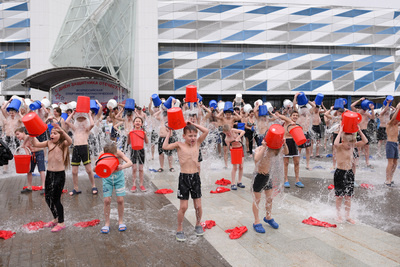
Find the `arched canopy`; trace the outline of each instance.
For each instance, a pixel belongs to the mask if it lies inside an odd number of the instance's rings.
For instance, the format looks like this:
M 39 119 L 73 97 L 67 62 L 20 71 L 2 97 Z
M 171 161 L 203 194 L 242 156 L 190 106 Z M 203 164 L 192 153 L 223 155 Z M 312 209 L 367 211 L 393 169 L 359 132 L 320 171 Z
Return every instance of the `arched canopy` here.
M 21 81 L 21 85 L 26 87 L 38 89 L 44 91 L 49 92 L 51 88 L 57 85 L 67 81 L 82 78 L 97 79 L 109 81 L 119 84 L 119 80 L 106 73 L 96 70 L 87 68 L 75 67 L 61 67 L 59 68 L 54 68 L 45 70 L 32 75 L 28 77 Z

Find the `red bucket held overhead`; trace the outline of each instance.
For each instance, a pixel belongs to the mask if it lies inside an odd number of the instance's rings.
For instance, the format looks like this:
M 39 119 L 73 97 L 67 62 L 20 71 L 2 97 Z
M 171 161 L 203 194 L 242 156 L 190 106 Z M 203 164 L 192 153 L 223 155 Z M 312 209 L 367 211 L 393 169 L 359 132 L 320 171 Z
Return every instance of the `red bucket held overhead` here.
M 299 146 L 305 143 L 307 140 L 304 134 L 301 126 L 293 124 L 291 124 L 287 126 L 294 126 L 289 132 L 293 138 L 296 144 Z
M 31 112 L 27 114 L 20 120 L 23 122 L 23 123 L 30 136 L 35 137 L 36 137 L 42 134 L 46 131 L 48 126 L 44 123 L 36 113 L 32 112 Z
M 186 88 L 186 96 L 185 98 L 186 102 L 197 102 L 197 87 L 193 85 L 188 85 Z
M 355 112 L 349 111 L 347 111 L 342 114 L 342 118 L 343 132 L 348 133 L 356 133 L 358 130 L 358 124 L 361 122 L 362 118 L 361 114 Z
M 131 145 L 133 150 L 142 150 L 144 146 L 144 141 L 145 135 L 144 131 L 140 130 L 134 130 L 129 133 Z
M 285 131 L 283 127 L 281 125 L 277 124 L 273 124 L 269 129 L 264 139 L 268 147 L 272 149 L 278 149 L 282 147 L 284 141 L 284 137 Z
M 232 148 L 230 149 L 231 155 L 231 163 L 234 164 L 242 164 L 243 162 L 243 158 L 244 154 L 243 149 L 242 147 L 238 147 L 236 148 Z
M 15 154 L 14 157 L 15 163 L 16 173 L 20 174 L 29 173 L 31 168 L 31 153 L 28 148 L 24 148 L 26 154 L 24 155 L 19 155 Z M 18 150 L 22 147 L 20 147 L 16 149 L 16 154 L 18 151 Z
M 102 178 L 106 178 L 110 176 L 117 168 L 119 164 L 119 160 L 118 159 L 114 154 L 109 153 L 105 153 L 101 155 L 100 156 L 96 163 L 95 172 L 98 176 Z
M 176 107 L 168 109 L 167 113 L 168 117 L 168 127 L 174 130 L 178 130 L 184 128 L 186 125 L 183 114 L 182 109 L 178 107 Z
M 90 111 L 90 97 L 82 96 L 78 96 L 77 101 L 75 112 L 78 113 L 89 113 Z

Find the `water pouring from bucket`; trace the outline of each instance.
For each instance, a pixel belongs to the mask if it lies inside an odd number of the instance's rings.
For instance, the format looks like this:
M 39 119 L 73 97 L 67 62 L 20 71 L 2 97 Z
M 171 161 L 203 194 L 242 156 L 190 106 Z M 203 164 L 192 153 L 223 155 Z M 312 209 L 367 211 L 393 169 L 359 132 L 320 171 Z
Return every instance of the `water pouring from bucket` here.
M 269 148 L 273 149 L 277 149 L 281 148 L 284 142 L 284 136 L 285 132 L 284 127 L 278 124 L 273 124 L 269 129 L 266 135 L 265 136 L 264 140 Z
M 358 124 L 361 122 L 362 118 L 361 114 L 355 112 L 349 111 L 345 111 L 347 112 L 342 113 L 342 118 L 343 132 L 348 133 L 354 133 L 358 132 Z
M 178 130 L 184 128 L 186 125 L 183 114 L 182 109 L 177 107 L 173 107 L 173 108 L 168 109 L 167 113 L 168 119 L 168 127 L 174 130 Z

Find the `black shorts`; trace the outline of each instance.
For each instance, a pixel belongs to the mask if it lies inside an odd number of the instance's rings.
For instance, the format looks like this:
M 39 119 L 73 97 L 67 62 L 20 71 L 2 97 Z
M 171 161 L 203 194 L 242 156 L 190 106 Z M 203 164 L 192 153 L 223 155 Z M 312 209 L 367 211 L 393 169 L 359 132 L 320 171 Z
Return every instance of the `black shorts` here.
M 292 157 L 299 156 L 298 149 L 298 148 L 293 138 L 288 138 L 287 137 L 286 142 L 289 152 L 286 156 L 285 154 L 284 157 Z
M 180 173 L 179 177 L 179 181 L 177 195 L 178 199 L 187 200 L 189 199 L 189 192 L 190 194 L 192 199 L 194 199 L 201 198 L 202 194 L 201 193 L 201 183 L 199 173 L 190 174 Z
M 335 139 L 337 138 L 338 134 L 339 133 L 333 133 L 332 138 L 332 146 L 334 146 Z
M 377 131 L 377 139 L 378 141 L 383 140 L 387 140 L 387 138 L 386 127 L 379 127 Z
M 346 170 L 336 169 L 335 173 L 334 174 L 334 179 L 335 195 L 338 196 L 353 196 L 354 192 L 354 174 L 352 170 Z
M 371 141 L 371 138 L 367 130 L 365 129 L 363 129 L 362 132 L 366 137 L 368 141 L 367 144 L 364 145 L 369 145 Z M 362 139 L 360 135 L 357 135 L 357 141 L 361 141 Z
M 245 137 L 250 140 L 251 139 L 254 137 L 254 131 L 253 131 L 249 129 L 245 129 Z
M 167 155 L 167 156 L 171 156 L 173 150 L 166 150 L 162 149 L 163 144 L 165 139 L 165 137 L 159 137 L 158 142 L 158 154 L 161 155 L 163 153 Z M 172 137 L 169 138 L 169 143 L 174 143 L 174 138 Z
M 272 182 L 270 179 L 269 174 L 263 174 L 257 173 L 256 177 L 254 178 L 253 187 L 253 192 L 261 192 L 264 190 L 268 190 L 272 189 Z
M 315 139 L 319 140 L 319 138 L 320 140 L 322 136 L 321 133 L 321 129 L 319 125 L 314 125 L 312 126 L 312 130 L 314 133 Z
M 305 134 L 306 140 L 307 141 L 303 144 L 297 147 L 302 148 L 306 148 L 311 146 L 311 137 L 309 133 L 308 132 Z
M 72 154 L 71 165 L 74 166 L 79 166 L 82 160 L 83 165 L 86 165 L 91 163 L 90 157 L 89 154 L 89 146 L 87 145 L 77 145 L 79 146 L 74 146 Z
M 156 144 L 159 137 L 157 133 L 153 130 L 151 133 L 151 144 Z
M 130 148 L 131 156 L 130 158 L 133 164 L 137 164 L 136 163 L 140 164 L 144 164 L 145 160 L 145 154 L 144 149 L 138 150 L 133 150 L 131 146 Z
M 198 162 L 202 162 L 203 160 L 202 156 L 201 149 L 199 149 Z
M 111 138 L 118 138 L 119 136 L 118 132 L 116 131 L 114 127 L 112 127 L 110 135 Z
M 223 146 L 227 146 L 226 142 L 225 141 L 226 134 L 222 133 L 220 133 L 222 141 Z

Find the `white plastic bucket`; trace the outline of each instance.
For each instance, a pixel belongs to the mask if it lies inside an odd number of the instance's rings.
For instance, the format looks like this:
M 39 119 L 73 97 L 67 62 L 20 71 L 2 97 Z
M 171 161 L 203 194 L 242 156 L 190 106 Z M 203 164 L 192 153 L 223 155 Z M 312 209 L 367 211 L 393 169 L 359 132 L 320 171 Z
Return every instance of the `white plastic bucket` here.
M 218 108 L 220 111 L 224 109 L 225 103 L 226 102 L 221 101 L 219 102 L 218 103 Z
M 247 113 L 248 113 L 253 109 L 250 104 L 245 104 L 243 108 L 244 112 Z
M 69 107 L 65 104 L 60 104 L 60 108 L 62 112 L 62 113 L 66 113 L 66 112 L 68 108 Z
M 283 106 L 286 108 L 291 107 L 293 107 L 293 102 L 291 100 L 287 99 L 286 98 L 283 102 Z
M 176 100 L 174 107 L 180 107 L 181 102 L 179 101 L 181 100 L 177 99 Z
M 114 99 L 110 99 L 107 104 L 107 108 L 111 110 L 117 107 L 118 105 L 117 101 Z
M 52 104 L 51 106 L 53 109 L 57 107 L 59 106 L 56 104 Z
M 261 105 L 263 104 L 263 103 L 261 99 L 258 99 L 258 100 L 254 102 L 254 104 L 255 106 L 257 102 L 260 106 Z
M 271 103 L 270 102 L 266 102 L 266 104 L 265 104 L 267 107 L 268 112 L 271 113 L 274 109 Z
M 78 104 L 74 101 L 72 101 L 67 104 L 68 108 L 69 109 L 74 110 L 76 108 L 76 104 Z
M 43 98 L 45 99 L 42 99 L 41 103 L 43 104 L 45 108 L 49 108 L 51 104 L 49 100 L 47 98 Z

